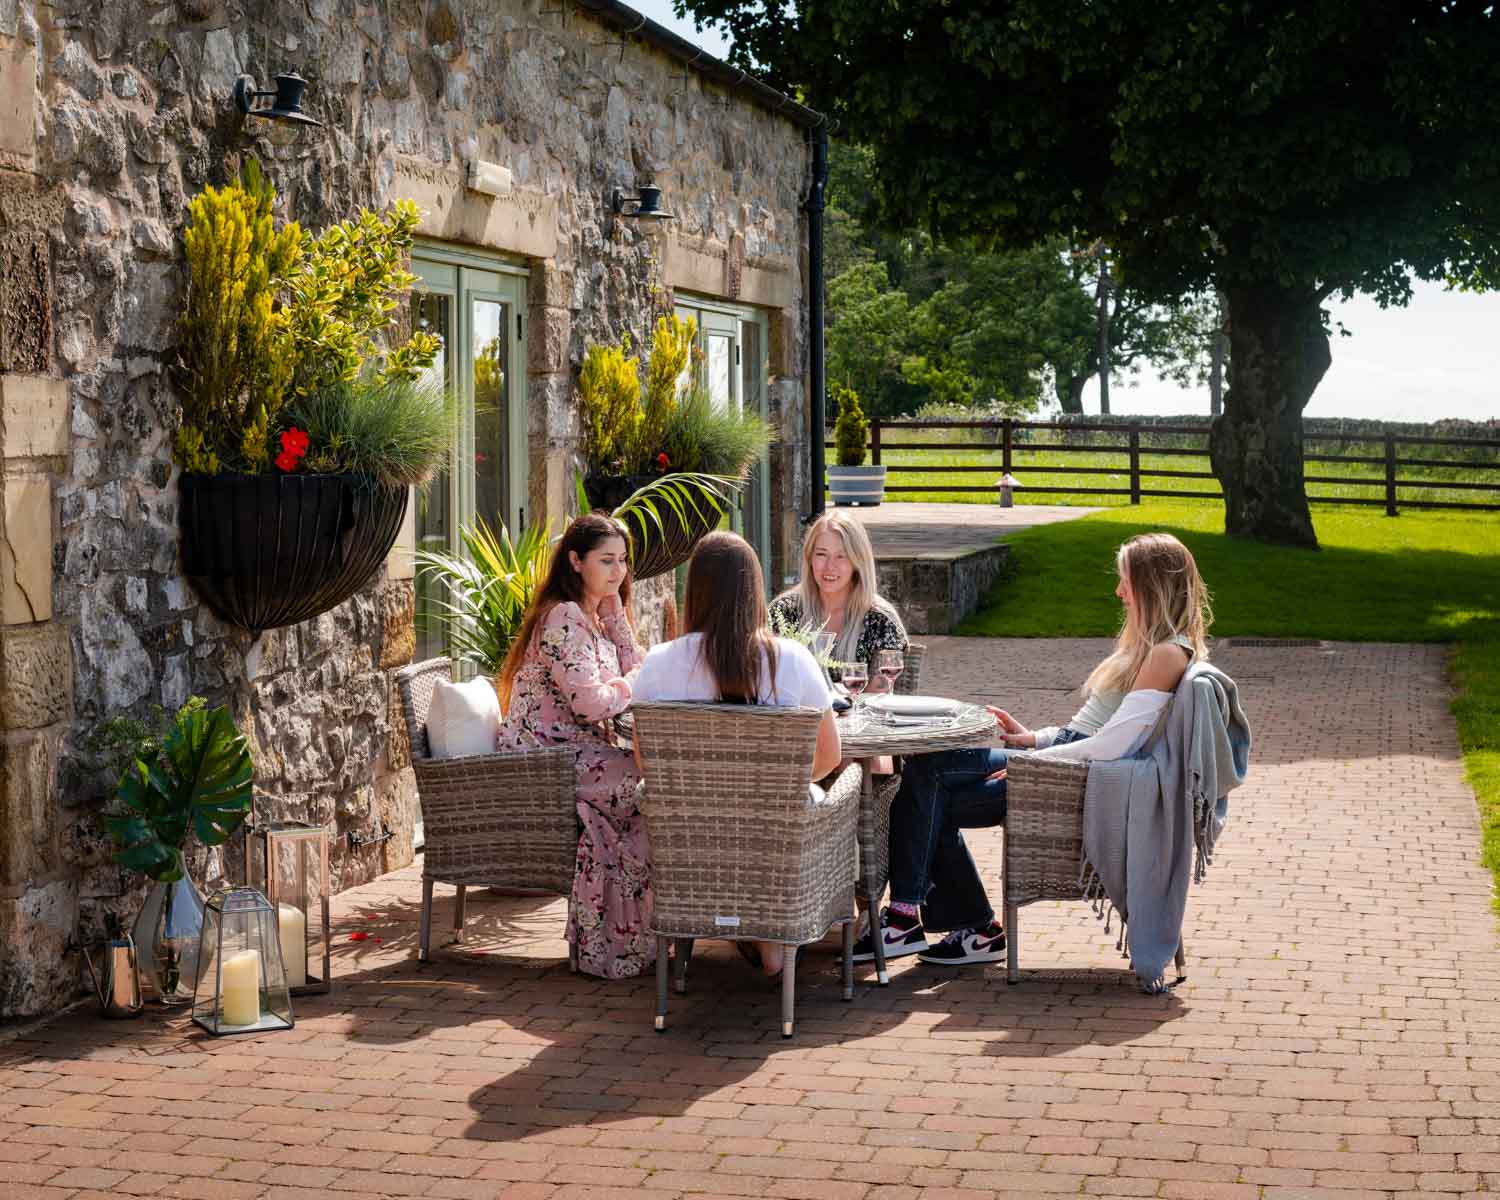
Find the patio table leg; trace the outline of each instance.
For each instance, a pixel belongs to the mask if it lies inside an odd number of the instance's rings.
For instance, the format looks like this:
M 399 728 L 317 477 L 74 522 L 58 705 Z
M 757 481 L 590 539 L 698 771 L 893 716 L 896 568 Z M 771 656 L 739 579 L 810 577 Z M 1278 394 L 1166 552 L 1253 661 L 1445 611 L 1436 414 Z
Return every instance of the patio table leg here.
M 656 976 L 657 990 L 657 1012 L 655 1018 L 655 1029 L 659 1032 L 665 1030 L 668 1001 L 669 975 L 668 937 L 657 936 Z
M 848 1002 L 853 1000 L 853 969 L 852 956 L 856 921 L 850 920 L 843 923 L 842 932 L 842 949 L 843 999 Z
M 873 863 L 866 861 L 864 865 L 866 890 L 869 907 L 869 927 L 878 983 L 883 986 L 888 985 L 889 979 L 880 920 L 880 896 L 877 892 L 877 880 Z M 873 814 L 875 799 L 873 776 L 874 759 L 866 758 L 860 764 L 862 776 L 861 801 L 866 820 L 878 827 Z

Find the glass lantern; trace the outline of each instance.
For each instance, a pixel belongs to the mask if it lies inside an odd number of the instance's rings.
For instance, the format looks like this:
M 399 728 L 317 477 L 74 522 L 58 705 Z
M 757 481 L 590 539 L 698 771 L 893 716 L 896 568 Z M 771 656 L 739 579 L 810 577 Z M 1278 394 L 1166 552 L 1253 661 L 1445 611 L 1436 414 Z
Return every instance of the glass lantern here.
M 288 821 L 259 824 L 248 830 L 245 841 L 245 881 L 252 887 L 259 882 L 278 919 L 281 952 L 290 991 L 293 996 L 331 991 L 331 963 L 329 837 L 326 827 Z M 260 873 L 255 873 L 255 845 L 260 846 Z
M 215 1036 L 242 1033 L 256 1033 L 294 1027 L 282 956 L 275 908 L 256 889 L 240 887 L 217 891 L 206 904 L 199 953 L 200 968 L 194 1002 L 193 1021 Z

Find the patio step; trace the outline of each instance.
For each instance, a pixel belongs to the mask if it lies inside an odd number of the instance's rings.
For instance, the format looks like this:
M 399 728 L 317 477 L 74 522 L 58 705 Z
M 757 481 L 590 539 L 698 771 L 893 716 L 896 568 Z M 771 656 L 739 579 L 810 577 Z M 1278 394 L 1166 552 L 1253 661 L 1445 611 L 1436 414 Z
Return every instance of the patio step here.
M 992 543 L 987 545 L 921 550 L 875 546 L 880 593 L 896 607 L 911 634 L 950 634 L 973 611 L 1001 574 L 1009 553 L 1008 545 Z

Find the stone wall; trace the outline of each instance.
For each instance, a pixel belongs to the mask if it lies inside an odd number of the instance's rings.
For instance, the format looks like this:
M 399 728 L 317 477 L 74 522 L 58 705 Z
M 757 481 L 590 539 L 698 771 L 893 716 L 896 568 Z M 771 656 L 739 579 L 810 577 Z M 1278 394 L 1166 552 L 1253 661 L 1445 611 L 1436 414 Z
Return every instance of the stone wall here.
M 637 343 L 679 290 L 740 299 L 771 310 L 771 409 L 782 438 L 773 463 L 773 521 L 782 537 L 772 561 L 783 563 L 806 501 L 802 197 L 808 161 L 803 130 L 706 81 L 653 46 L 613 33 L 565 3 L 544 10 L 535 0 L 311 0 L 305 5 L 0 0 L 0 395 L 4 408 L 0 764 L 0 1016 L 45 1012 L 76 992 L 79 965 L 67 942 L 99 935 L 106 910 L 134 913 L 142 887 L 113 866 L 94 817 L 104 790 L 82 740 L 107 715 L 173 708 L 193 692 L 229 705 L 256 753 L 258 814 L 321 821 L 335 830 L 335 882 L 343 888 L 410 860 L 415 793 L 389 673 L 413 654 L 411 569 L 397 564 L 339 609 L 296 627 L 252 637 L 213 618 L 179 573 L 176 476 L 168 446 L 176 409 L 168 373 L 182 276 L 179 231 L 192 194 L 227 179 L 254 152 L 280 191 L 283 214 L 313 229 L 404 195 L 427 203 L 426 234 L 506 252 L 531 269 L 528 317 L 530 514 L 563 511 L 577 458 L 576 372 L 586 346 L 630 331 Z M 244 71 L 266 87 L 274 73 L 294 68 L 308 79 L 307 108 L 325 127 L 301 130 L 243 118 L 230 103 L 231 84 Z M 611 190 L 654 181 L 680 216 L 670 231 L 647 232 L 609 212 Z M 513 192 L 488 198 L 464 188 L 465 166 L 476 158 L 509 168 Z M 240 860 L 234 846 L 191 863 L 201 882 Z M 666 584 L 641 589 L 648 638 L 667 595 Z M 356 850 L 348 839 L 384 833 L 391 839 Z

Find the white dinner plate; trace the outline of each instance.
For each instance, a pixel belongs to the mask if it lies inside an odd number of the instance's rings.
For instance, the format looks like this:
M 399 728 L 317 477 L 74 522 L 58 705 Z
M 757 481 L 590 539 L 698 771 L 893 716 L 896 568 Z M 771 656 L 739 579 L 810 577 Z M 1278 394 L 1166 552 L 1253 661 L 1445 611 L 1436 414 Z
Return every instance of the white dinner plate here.
M 864 703 L 870 709 L 896 716 L 951 716 L 958 712 L 962 706 L 961 702 L 943 697 L 911 695 L 883 695 L 869 696 Z

